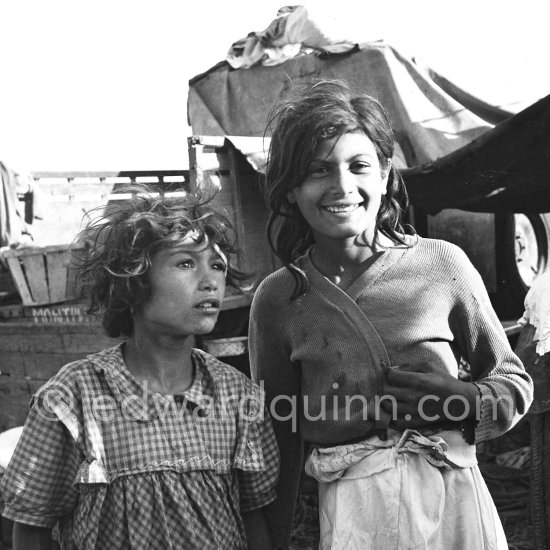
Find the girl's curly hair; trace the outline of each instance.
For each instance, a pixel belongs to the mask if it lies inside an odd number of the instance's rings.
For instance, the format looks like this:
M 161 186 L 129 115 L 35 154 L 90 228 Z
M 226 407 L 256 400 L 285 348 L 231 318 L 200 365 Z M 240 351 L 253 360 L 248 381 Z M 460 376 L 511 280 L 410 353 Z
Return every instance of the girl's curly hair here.
M 77 240 L 85 243 L 86 251 L 83 257 L 73 257 L 73 262 L 80 272 L 82 288 L 89 301 L 88 313 L 97 315 L 101 320 L 106 334 L 111 337 L 129 337 L 133 331 L 132 308 L 146 300 L 150 294 L 149 272 L 153 255 L 161 249 L 176 246 L 191 233 L 198 243 L 208 240 L 209 244 L 216 244 L 226 256 L 229 262 L 226 280 L 228 285 L 240 291 L 244 282 L 249 276 L 231 265 L 231 258 L 239 255 L 236 245 L 236 234 L 229 220 L 211 207 L 199 195 L 165 196 L 144 185 L 138 184 L 119 190 L 132 195 L 130 199 L 117 201 L 108 205 L 101 216 L 78 234 Z

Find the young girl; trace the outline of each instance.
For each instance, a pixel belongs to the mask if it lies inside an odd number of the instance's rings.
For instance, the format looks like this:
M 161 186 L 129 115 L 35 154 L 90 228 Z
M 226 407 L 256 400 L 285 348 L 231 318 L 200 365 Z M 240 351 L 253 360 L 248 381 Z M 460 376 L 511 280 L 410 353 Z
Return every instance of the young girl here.
M 474 443 L 503 434 L 526 412 L 532 397 L 532 382 L 513 353 L 479 276 L 462 251 L 450 243 L 405 234 L 398 218 L 406 206 L 406 190 L 392 163 L 393 137 L 385 111 L 373 97 L 353 93 L 344 83 L 325 81 L 311 86 L 279 106 L 272 119 L 273 128 L 266 175 L 271 213 L 268 226 L 269 241 L 285 267 L 266 278 L 255 293 L 250 322 L 251 369 L 256 380 L 264 382 L 281 452 L 281 473 L 277 501 L 270 506 L 267 520 L 280 548 L 286 548 L 302 463 L 303 441 L 309 445 L 305 471 L 319 481 L 321 549 L 470 549 L 506 548 L 506 543 L 500 521 L 476 463 Z M 462 382 L 457 377 L 460 357 L 470 364 L 473 382 Z
M 270 548 L 262 508 L 275 498 L 274 488 L 278 473 L 278 451 L 269 418 L 265 416 L 259 388 L 239 372 L 194 347 L 194 336 L 213 331 L 227 283 L 238 288 L 241 274 L 227 262 L 233 250 L 230 225 L 221 215 L 191 197 L 169 198 L 142 191 L 85 233 L 94 240 L 90 258 L 86 264 L 93 311 L 100 311 L 107 335 L 125 338 L 121 344 L 65 366 L 36 395 L 20 441 L 2 481 L 3 515 L 15 521 L 14 549 L 47 548 L 51 543 L 51 528 L 58 524 L 62 549 L 221 549 Z

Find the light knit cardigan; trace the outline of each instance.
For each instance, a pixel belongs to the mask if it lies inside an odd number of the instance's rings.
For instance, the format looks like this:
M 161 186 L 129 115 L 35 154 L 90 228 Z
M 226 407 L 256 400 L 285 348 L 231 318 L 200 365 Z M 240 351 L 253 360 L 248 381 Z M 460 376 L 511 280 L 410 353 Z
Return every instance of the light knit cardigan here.
M 294 281 L 287 269 L 281 269 L 267 277 L 256 291 L 251 310 L 249 340 L 252 377 L 264 385 L 269 404 L 276 405 L 274 423 L 281 452 L 281 472 L 278 495 L 270 520 L 272 532 L 280 533 L 279 543 L 284 547 L 288 539 L 301 464 L 301 441 L 325 444 L 336 444 L 365 435 L 373 428 L 372 420 L 364 420 L 361 410 L 348 406 L 348 416 L 344 415 L 342 405 L 346 396 L 365 395 L 370 401 L 379 390 L 385 366 L 425 362 L 457 376 L 460 356 L 469 363 L 472 376 L 483 398 L 475 433 L 475 441 L 494 438 L 508 430 L 525 414 L 532 400 L 532 382 L 519 359 L 512 351 L 501 324 L 492 307 L 480 276 L 461 249 L 445 241 L 419 238 L 410 241 L 411 246 L 399 246 L 387 249 L 343 291 L 323 276 L 305 255 L 296 263 L 307 275 L 309 289 L 291 302 Z M 314 419 L 325 411 L 325 420 Z

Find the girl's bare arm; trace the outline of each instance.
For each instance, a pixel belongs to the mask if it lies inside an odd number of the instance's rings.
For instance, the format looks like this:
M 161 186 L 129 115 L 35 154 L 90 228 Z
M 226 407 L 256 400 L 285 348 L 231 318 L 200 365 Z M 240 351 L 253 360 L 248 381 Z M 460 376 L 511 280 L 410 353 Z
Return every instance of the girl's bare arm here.
M 264 509 L 263 508 L 243 513 L 243 520 L 245 528 L 248 548 L 250 550 L 271 550 L 272 546 L 264 514 Z
M 52 550 L 52 544 L 51 529 L 47 528 L 33 526 L 23 523 L 15 522 L 13 532 L 13 550 Z

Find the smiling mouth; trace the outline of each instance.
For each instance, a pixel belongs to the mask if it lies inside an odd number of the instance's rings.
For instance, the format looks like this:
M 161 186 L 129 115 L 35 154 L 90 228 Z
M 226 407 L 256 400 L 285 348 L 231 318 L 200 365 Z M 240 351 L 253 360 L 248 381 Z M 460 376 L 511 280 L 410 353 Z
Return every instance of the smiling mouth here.
M 208 299 L 200 302 L 194 306 L 194 309 L 200 310 L 206 312 L 210 312 L 219 310 L 221 303 L 218 299 Z
M 351 204 L 341 204 L 325 205 L 321 207 L 331 213 L 337 214 L 342 213 L 349 213 L 354 211 L 360 207 L 364 203 L 355 203 Z

